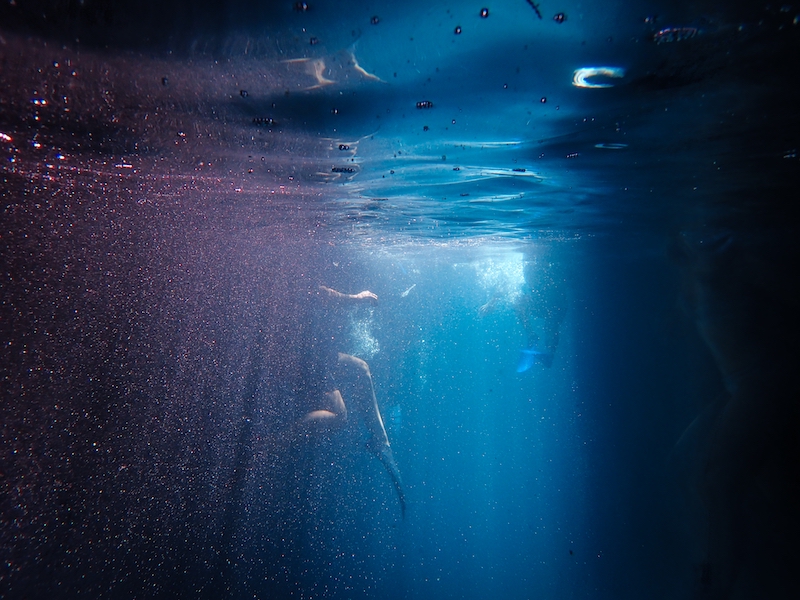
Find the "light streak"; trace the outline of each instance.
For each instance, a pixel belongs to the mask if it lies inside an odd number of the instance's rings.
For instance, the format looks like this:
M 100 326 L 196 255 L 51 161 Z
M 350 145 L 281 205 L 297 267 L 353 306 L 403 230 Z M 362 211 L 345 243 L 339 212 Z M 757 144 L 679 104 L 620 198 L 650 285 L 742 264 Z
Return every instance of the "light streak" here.
M 613 83 L 596 83 L 588 80 L 591 78 L 601 76 L 611 78 L 622 78 L 625 74 L 625 70 L 620 67 L 584 67 L 574 71 L 572 83 L 575 87 L 586 88 L 608 88 L 613 87 Z

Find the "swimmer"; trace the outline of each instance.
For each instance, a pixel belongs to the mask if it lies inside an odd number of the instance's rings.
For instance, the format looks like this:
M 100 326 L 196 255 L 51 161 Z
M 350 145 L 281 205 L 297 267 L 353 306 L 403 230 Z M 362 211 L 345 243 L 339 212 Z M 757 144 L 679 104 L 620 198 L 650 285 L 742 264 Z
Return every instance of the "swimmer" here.
M 530 369 L 536 361 L 547 367 L 551 367 L 558 347 L 560 327 L 565 315 L 567 303 L 563 280 L 557 276 L 553 263 L 543 254 L 530 251 L 525 255 L 523 271 L 525 283 L 518 298 L 514 303 L 515 312 L 525 334 L 525 347 L 521 352 L 517 372 L 524 372 Z M 478 313 L 482 317 L 494 310 L 501 298 L 496 295 L 490 300 L 479 308 Z M 544 338 L 543 347 L 540 347 L 540 337 Z
M 800 529 L 798 513 L 797 459 L 800 449 L 797 439 L 800 389 L 794 369 L 797 326 L 794 305 L 794 279 L 787 278 L 776 255 L 745 238 L 740 239 L 731 232 L 710 229 L 680 234 L 671 252 L 683 271 L 686 307 L 716 364 L 726 390 L 723 401 L 710 406 L 714 415 L 699 488 L 707 511 L 706 556 L 699 569 L 695 598 L 794 597 L 789 590 L 797 588 L 795 535 Z
M 366 448 L 379 459 L 389 475 L 398 497 L 403 517 L 405 516 L 406 501 L 401 476 L 393 455 L 377 400 L 370 368 L 366 361 L 352 355 L 336 351 L 335 364 L 325 365 L 329 372 L 325 380 L 332 389 L 323 393 L 324 407 L 308 412 L 303 419 L 303 425 L 323 431 L 330 431 L 338 428 L 348 421 L 348 416 L 355 414 L 362 422 L 370 435 Z M 336 301 L 365 301 L 373 303 L 378 301 L 377 295 L 367 290 L 354 294 L 343 293 L 326 286 L 319 286 L 319 290 L 325 299 Z M 343 395 L 340 387 L 346 390 L 347 396 Z

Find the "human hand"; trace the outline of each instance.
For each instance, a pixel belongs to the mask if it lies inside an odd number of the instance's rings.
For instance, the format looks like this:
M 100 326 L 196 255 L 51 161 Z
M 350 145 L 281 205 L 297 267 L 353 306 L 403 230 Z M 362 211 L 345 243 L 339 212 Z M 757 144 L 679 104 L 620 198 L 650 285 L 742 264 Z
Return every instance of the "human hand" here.
M 494 311 L 496 303 L 496 298 L 492 298 L 492 299 L 483 305 L 479 307 L 478 312 L 478 317 L 482 318 Z
M 365 300 L 377 301 L 379 296 L 367 290 L 366 290 L 354 295 L 353 294 L 353 299 L 362 300 L 367 299 Z

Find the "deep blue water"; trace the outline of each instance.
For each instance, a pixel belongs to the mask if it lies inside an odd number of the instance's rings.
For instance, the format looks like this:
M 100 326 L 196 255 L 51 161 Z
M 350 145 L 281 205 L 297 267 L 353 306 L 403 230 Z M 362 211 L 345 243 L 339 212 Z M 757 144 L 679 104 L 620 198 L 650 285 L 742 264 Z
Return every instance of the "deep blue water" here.
M 795 598 L 798 523 L 797 238 L 800 6 L 720 2 L 330 2 L 87 2 L 6 3 L 0 10 L 0 262 L 2 269 L 0 316 L 0 598 L 592 598 Z M 335 364 L 338 351 L 366 360 L 406 501 L 405 511 L 378 447 L 364 377 Z M 313 411 L 336 411 L 327 393 L 339 388 L 349 416 L 329 429 L 306 420 Z M 370 290 L 378 300 L 330 301 L 319 285 L 350 294 Z M 521 349 L 537 353 L 523 370 Z

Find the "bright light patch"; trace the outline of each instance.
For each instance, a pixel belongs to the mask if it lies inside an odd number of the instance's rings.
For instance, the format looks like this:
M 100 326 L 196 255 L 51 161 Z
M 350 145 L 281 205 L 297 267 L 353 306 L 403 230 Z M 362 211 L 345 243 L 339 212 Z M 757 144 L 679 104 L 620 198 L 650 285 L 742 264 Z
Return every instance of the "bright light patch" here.
M 620 67 L 585 67 L 574 71 L 572 84 L 577 87 L 584 88 L 608 88 L 614 85 L 610 83 L 596 83 L 588 79 L 600 76 L 610 78 L 622 78 L 625 74 L 625 70 Z
M 524 282 L 522 254 L 518 252 L 509 252 L 473 262 L 472 266 L 475 270 L 480 288 L 490 293 L 495 293 L 512 300 Z

